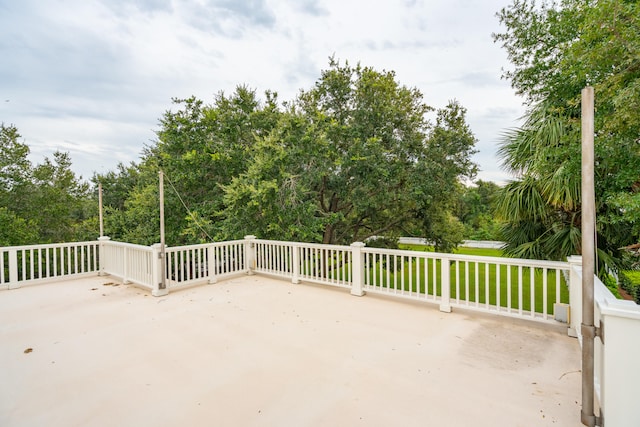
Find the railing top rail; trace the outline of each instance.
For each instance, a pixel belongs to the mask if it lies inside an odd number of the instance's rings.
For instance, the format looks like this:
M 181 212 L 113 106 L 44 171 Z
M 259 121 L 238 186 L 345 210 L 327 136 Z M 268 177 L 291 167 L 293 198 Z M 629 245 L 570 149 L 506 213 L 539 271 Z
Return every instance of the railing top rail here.
M 518 266 L 535 267 L 561 269 L 569 269 L 569 263 L 561 261 L 537 260 L 499 257 L 475 255 L 456 254 L 435 252 L 431 252 L 404 250 L 377 248 L 365 247 L 362 249 L 364 253 L 372 253 L 396 255 L 414 256 L 437 259 L 448 259 L 452 261 L 469 261 L 484 262 L 494 264 L 502 264 Z
M 208 243 L 190 245 L 178 246 L 166 246 L 165 249 L 166 252 L 174 252 L 184 250 L 203 249 L 209 247 L 216 247 L 233 245 L 237 244 L 241 244 L 245 242 L 245 240 L 231 240 L 233 241 L 228 241 Z
M 152 248 L 148 246 L 141 245 L 123 242 L 108 240 L 109 241 L 100 242 L 107 246 L 127 247 L 128 248 L 135 249 L 143 251 L 147 251 L 151 252 Z
M 74 246 L 92 245 L 96 245 L 100 242 L 96 241 L 71 242 L 61 243 L 37 244 L 33 245 L 29 245 L 9 246 L 0 247 L 0 251 L 13 250 L 26 250 L 44 248 L 54 248 Z
M 304 247 L 311 248 L 325 249 L 329 249 L 350 250 L 351 246 L 341 245 L 322 244 L 312 243 L 295 242 L 287 241 L 268 240 L 262 239 L 256 239 L 255 242 L 258 243 L 263 243 L 284 246 Z

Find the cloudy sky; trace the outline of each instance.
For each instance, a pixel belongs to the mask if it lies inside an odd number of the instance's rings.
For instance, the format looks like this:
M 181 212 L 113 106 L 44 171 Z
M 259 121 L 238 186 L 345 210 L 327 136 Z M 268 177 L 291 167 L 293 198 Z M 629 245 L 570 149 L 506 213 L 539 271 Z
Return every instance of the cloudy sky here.
M 475 158 L 481 169 L 478 178 L 502 182 L 509 178 L 500 169 L 494 153 L 502 131 L 516 125 L 524 112 L 521 100 L 501 77 L 501 67 L 509 67 L 504 51 L 492 41 L 491 33 L 501 30 L 495 14 L 511 0 L 233 0 L 0 0 L 0 122 L 16 125 L 32 153 L 31 160 L 37 164 L 57 150 L 70 152 L 74 171 L 85 178 L 114 169 L 118 162 L 138 162 L 143 147 L 153 142 L 161 114 L 171 107 L 171 97 L 184 98 L 194 95 L 208 103 L 218 91 L 231 92 L 238 84 L 245 84 L 261 93 L 268 89 L 278 92 L 281 101 L 293 99 L 300 89 L 309 89 L 328 65 L 329 56 L 381 70 L 394 70 L 400 83 L 421 89 L 428 104 L 438 108 L 455 98 L 468 109 L 468 122 L 479 141 Z

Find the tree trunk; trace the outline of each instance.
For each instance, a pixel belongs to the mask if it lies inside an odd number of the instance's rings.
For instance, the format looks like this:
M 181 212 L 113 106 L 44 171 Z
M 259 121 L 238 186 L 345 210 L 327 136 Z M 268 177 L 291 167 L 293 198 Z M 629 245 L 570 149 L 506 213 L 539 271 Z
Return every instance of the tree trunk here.
M 335 240 L 335 226 L 333 225 L 327 225 L 325 228 L 323 235 L 323 239 L 322 243 L 325 244 L 334 244 Z

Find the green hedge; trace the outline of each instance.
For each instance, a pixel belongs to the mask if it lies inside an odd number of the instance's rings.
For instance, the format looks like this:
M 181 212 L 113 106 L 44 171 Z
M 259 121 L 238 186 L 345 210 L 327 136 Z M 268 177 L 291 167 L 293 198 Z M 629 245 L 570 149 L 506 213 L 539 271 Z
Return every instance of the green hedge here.
M 604 285 L 608 288 L 617 299 L 622 299 L 622 295 L 621 297 L 618 287 L 618 284 L 616 280 L 613 276 L 607 274 L 607 275 L 602 278 L 602 281 Z
M 621 288 L 631 295 L 636 303 L 640 304 L 640 271 L 626 271 L 621 274 L 621 279 L 620 284 Z

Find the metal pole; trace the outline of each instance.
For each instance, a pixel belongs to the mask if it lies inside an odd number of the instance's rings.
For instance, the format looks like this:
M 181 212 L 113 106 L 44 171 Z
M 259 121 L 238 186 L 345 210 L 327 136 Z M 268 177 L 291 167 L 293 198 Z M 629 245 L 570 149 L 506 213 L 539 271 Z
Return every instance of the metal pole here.
M 104 236 L 103 215 L 103 202 L 102 185 L 100 182 L 98 187 L 99 193 L 99 232 L 100 232 L 99 236 L 102 237 Z
M 582 402 L 581 423 L 591 427 L 596 426 L 599 420 L 594 414 L 594 342 L 595 338 L 594 315 L 594 285 L 595 263 L 595 200 L 594 177 L 594 91 L 593 87 L 587 87 L 582 90 L 582 114 L 582 185 L 581 189 L 582 207 L 582 252 L 582 321 L 581 330 L 583 339 L 582 356 Z
M 163 171 L 159 170 L 159 195 L 160 217 L 160 250 L 161 278 L 160 289 L 166 289 L 166 269 L 165 246 L 165 235 L 164 212 L 164 196 Z

